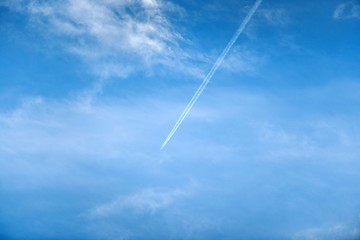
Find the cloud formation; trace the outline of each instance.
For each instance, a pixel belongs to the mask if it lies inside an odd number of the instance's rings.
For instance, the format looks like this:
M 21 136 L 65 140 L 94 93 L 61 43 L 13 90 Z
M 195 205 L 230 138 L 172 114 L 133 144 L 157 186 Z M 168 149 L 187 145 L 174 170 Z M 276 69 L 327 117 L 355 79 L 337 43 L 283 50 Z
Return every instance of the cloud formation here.
M 264 8 L 266 9 L 262 9 L 259 11 L 260 13 L 266 20 L 269 24 L 277 26 L 285 26 L 289 24 L 291 22 L 288 11 L 284 9 L 279 8 L 273 9 L 268 9 Z
M 360 231 L 359 228 L 353 225 L 341 223 L 335 223 L 331 224 L 328 224 L 323 226 L 310 228 L 302 230 L 295 234 L 295 235 L 292 240 L 324 240 L 328 239 L 335 240 L 340 240 L 347 239 L 352 240 L 359 239 L 360 235 Z
M 150 189 L 145 189 L 131 195 L 124 197 L 120 197 L 108 203 L 97 206 L 90 210 L 90 217 L 104 217 L 115 214 L 118 214 L 125 210 L 132 210 L 139 213 L 152 213 L 168 206 L 178 199 L 189 195 L 189 192 L 184 190 L 178 189 L 163 191 L 156 189 L 148 188 Z
M 28 1 L 18 0 L 16 1 L 6 1 L 2 4 L 16 11 L 26 14 L 37 31 L 55 36 L 67 50 L 80 56 L 93 63 L 94 71 L 102 77 L 123 77 L 135 70 L 139 70 L 142 65 L 149 66 L 159 64 L 174 67 L 174 62 L 183 59 L 190 57 L 180 46 L 185 40 L 170 20 L 169 16 L 181 18 L 184 13 L 182 8 L 172 3 L 159 0 L 136 0 L 118 1 L 108 0 L 104 1 L 94 0 L 83 0 L 75 1 L 63 0 L 54 2 L 34 0 Z M 143 64 L 138 64 L 139 60 Z
M 25 217 L 36 219 L 43 228 L 58 231 L 69 228 L 70 223 L 77 222 L 82 230 L 89 227 L 91 235 L 114 234 L 113 238 L 101 237 L 107 239 L 118 239 L 119 227 L 127 234 L 152 234 L 161 237 L 148 229 L 163 229 L 165 234 L 170 234 L 174 226 L 174 238 L 179 238 L 189 233 L 189 239 L 223 231 L 238 234 L 258 228 L 244 229 L 240 228 L 263 210 L 271 220 L 255 220 L 265 225 L 276 219 L 267 206 L 276 206 L 284 192 L 290 195 L 282 202 L 303 201 L 315 209 L 319 200 L 313 202 L 312 193 L 336 197 L 329 200 L 328 206 L 335 201 L 340 204 L 339 210 L 351 208 L 345 200 L 357 195 L 358 191 L 354 186 L 358 179 L 357 173 L 334 171 L 346 163 L 356 170 L 359 146 L 357 122 L 341 121 L 322 115 L 317 117 L 311 114 L 311 105 L 307 104 L 306 111 L 301 114 L 302 107 L 291 102 L 280 105 L 278 101 L 268 96 L 241 92 L 237 89 L 210 89 L 204 100 L 205 104 L 196 109 L 189 118 L 186 130 L 163 152 L 158 151 L 158 146 L 166 132 L 164 125 L 171 125 L 182 105 L 180 101 L 171 102 L 158 95 L 145 99 L 138 96 L 131 100 L 114 99 L 94 102 L 91 108 L 84 110 L 74 102 L 50 101 L 40 97 L 26 100 L 18 109 L 0 114 L 0 146 L 1 182 L 7 183 L 10 189 L 7 198 L 15 197 L 19 188 L 51 193 L 45 196 L 39 194 L 23 199 L 17 199 L 16 207 L 27 210 L 16 215 L 16 220 Z M 28 201 L 46 203 L 41 206 L 44 211 L 53 211 L 62 216 L 62 209 L 66 209 L 73 214 L 54 221 L 50 213 L 41 218 L 36 209 L 29 207 Z M 339 86 L 320 95 L 350 104 L 339 96 Z M 294 95 L 320 104 L 319 98 L 299 91 Z M 280 203 L 277 210 L 288 216 L 305 214 L 300 208 L 298 212 L 288 212 Z M 34 231 L 29 219 L 27 231 L 22 229 L 24 236 Z M 175 93 L 169 93 L 173 99 L 185 90 L 177 88 Z M 190 178 L 202 184 L 199 188 L 188 183 Z M 297 118 L 283 119 L 283 114 L 296 114 Z M 322 177 L 320 172 L 330 168 L 328 176 Z M 10 219 L 12 213 L 6 212 L 2 218 Z M 336 182 L 345 176 L 351 180 Z M 13 201 L 5 206 L 11 211 Z M 280 222 L 275 228 L 284 229 Z M 318 111 L 318 106 L 313 106 L 314 110 Z M 81 214 L 81 219 L 73 217 Z M 64 194 L 62 198 L 58 198 L 59 194 Z M 317 162 L 315 166 L 309 162 Z
M 356 106 L 358 99 L 356 94 L 341 94 L 349 89 L 357 89 L 359 85 L 342 82 L 342 87 L 338 85 L 294 93 L 293 102 L 278 104 L 283 100 L 271 96 L 241 92 L 237 89 L 209 89 L 209 93 L 204 96 L 204 103 L 194 110 L 189 119 L 188 126 L 175 142 L 171 152 L 186 160 L 189 156 L 183 152 L 183 148 L 192 149 L 195 145 L 199 147 L 192 150 L 191 155 L 204 159 L 209 158 L 219 160 L 224 156 L 224 149 L 228 149 L 230 156 L 244 153 L 231 151 L 248 145 L 246 139 L 253 141 L 248 151 L 253 149 L 257 157 L 260 153 L 268 159 L 294 159 L 301 158 L 312 159 L 323 156 L 331 159 L 354 160 L 360 155 L 354 150 L 358 148 L 357 124 L 350 119 L 358 117 L 355 111 L 348 116 L 341 117 L 342 111 L 332 116 L 318 113 L 318 109 L 327 107 L 332 102 L 341 103 L 345 106 Z M 118 159 L 129 162 L 141 155 L 142 163 L 154 163 L 160 161 L 157 150 L 168 128 L 176 117 L 178 112 L 182 107 L 182 101 L 169 101 L 167 96 L 157 94 L 156 96 L 135 96 L 131 99 L 112 98 L 96 99 L 90 106 L 77 99 L 69 99 L 61 101 L 55 101 L 39 97 L 29 98 L 23 101 L 22 105 L 13 110 L 0 113 L 0 154 L 5 158 L 21 156 L 49 156 L 83 158 Z M 170 92 L 171 99 L 179 98 L 187 88 L 176 88 L 176 92 Z M 285 112 L 299 117 L 290 121 L 282 121 Z M 305 101 L 308 107 L 304 108 L 292 106 Z M 221 136 L 221 141 L 212 136 Z M 199 129 L 198 122 L 204 123 Z M 231 127 L 232 131 L 223 130 Z M 242 134 L 244 138 L 236 138 Z M 203 151 L 211 154 L 203 155 Z M 151 153 L 151 158 L 146 157 Z
M 358 4 L 354 1 L 350 1 L 350 2 L 343 3 L 337 6 L 333 14 L 334 19 L 352 19 L 350 18 L 360 19 L 360 5 Z

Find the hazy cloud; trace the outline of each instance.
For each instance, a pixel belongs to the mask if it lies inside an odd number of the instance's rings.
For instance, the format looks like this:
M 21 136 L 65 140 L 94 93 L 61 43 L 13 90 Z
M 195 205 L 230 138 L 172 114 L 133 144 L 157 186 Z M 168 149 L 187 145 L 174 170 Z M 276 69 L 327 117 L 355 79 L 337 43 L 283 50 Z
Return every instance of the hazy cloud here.
M 192 155 L 200 157 L 203 151 L 210 153 L 207 157 L 215 160 L 222 157 L 214 152 L 231 151 L 227 154 L 236 154 L 231 149 L 248 143 L 242 139 L 253 139 L 252 146 L 257 148 L 257 154 L 262 153 L 269 158 L 281 159 L 326 157 L 332 159 L 357 159 L 358 135 L 359 130 L 354 122 L 349 121 L 351 116 L 344 118 L 316 115 L 318 107 L 327 106 L 333 101 L 341 102 L 348 106 L 356 106 L 358 100 L 356 93 L 343 95 L 341 89 L 355 89 L 356 85 L 342 82 L 342 88 L 338 86 L 318 88 L 315 90 L 293 93 L 301 99 L 293 97 L 293 101 L 302 101 L 315 102 L 319 105 L 310 105 L 305 109 L 295 108 L 289 103 L 279 104 L 279 99 L 266 95 L 246 93 L 228 89 L 210 89 L 202 101 L 208 103 L 198 106 L 189 117 L 188 126 L 183 133 L 176 137 L 170 149 L 186 159 L 181 148 L 191 148 L 195 143 L 200 147 L 192 151 Z M 138 150 L 142 148 L 142 154 L 156 153 L 165 135 L 183 107 L 182 101 L 166 101 L 165 94 L 161 96 L 136 97 L 129 99 L 95 100 L 89 104 L 86 93 L 78 98 L 59 101 L 53 101 L 39 97 L 29 98 L 23 101 L 22 105 L 11 111 L 3 112 L 0 116 L 0 146 L 1 152 L 12 156 L 41 154 L 50 155 L 62 155 L 99 157 L 104 160 L 122 157 L 127 154 L 139 154 Z M 284 111 L 299 117 L 291 121 L 282 122 L 280 113 Z M 168 92 L 173 98 L 188 90 L 176 88 L 176 93 Z M 200 122 L 205 122 L 203 128 L 196 130 L 196 134 L 189 135 Z M 228 139 L 219 142 L 211 134 Z M 225 128 L 235 128 L 230 132 L 217 130 Z M 248 135 L 244 138 L 236 138 L 239 133 Z M 162 161 L 155 157 L 152 161 Z M 332 96 L 331 100 L 324 96 Z M 356 117 L 355 111 L 352 116 Z
M 354 239 L 354 240 L 359 238 L 360 236 L 360 231 L 357 227 L 342 223 L 336 223 L 334 224 L 330 224 L 318 227 L 310 228 L 300 231 L 293 236 L 293 240 L 340 240 L 347 239 L 351 240 Z
M 90 217 L 104 217 L 109 215 L 118 214 L 125 210 L 132 210 L 139 213 L 153 213 L 156 211 L 166 207 L 170 205 L 179 198 L 189 195 L 189 192 L 181 189 L 167 190 L 163 191 L 156 189 L 148 188 L 150 189 L 145 189 L 131 195 L 123 197 L 120 197 L 108 203 L 97 206 L 90 210 Z
M 288 25 L 291 21 L 288 13 L 289 12 L 284 9 L 261 9 L 259 12 L 266 20 L 269 24 L 273 25 L 277 25 L 281 26 Z
M 360 19 L 360 5 L 353 1 L 351 1 L 349 2 L 343 3 L 337 6 L 333 14 L 333 17 L 336 19 L 348 19 L 353 18 Z
M 289 202 L 298 197 L 307 201 L 315 208 L 321 199 L 314 203 L 312 197 L 305 195 L 315 193 L 325 196 L 330 193 L 339 198 L 333 200 L 340 203 L 340 210 L 349 203 L 340 201 L 357 195 L 357 188 L 353 188 L 357 180 L 356 170 L 359 147 L 357 121 L 337 121 L 325 115 L 314 118 L 307 104 L 305 113 L 300 113 L 302 108 L 289 102 L 283 105 L 265 94 L 245 93 L 237 89 L 210 89 L 188 120 L 186 127 L 162 153 L 158 150 L 163 138 L 172 124 L 182 106 L 181 102 L 172 100 L 184 92 L 184 88 L 177 88 L 175 93 L 170 93 L 172 101 L 166 101 L 164 96 L 158 95 L 149 97 L 137 96 L 130 100 L 114 99 L 94 102 L 91 107 L 85 109 L 75 101 L 52 101 L 39 97 L 27 99 L 17 109 L 0 115 L 0 146 L 1 182 L 7 182 L 7 188 L 16 193 L 16 189 L 54 189 L 58 191 L 66 191 L 71 200 L 58 199 L 57 193 L 46 197 L 36 194 L 31 198 L 34 202 L 39 199 L 48 203 L 46 210 L 59 211 L 64 208 L 69 208 L 92 226 L 91 234 L 98 231 L 102 234 L 113 234 L 115 240 L 118 229 L 125 236 L 139 232 L 148 234 L 152 226 L 161 226 L 170 219 L 176 236 L 184 236 L 187 230 L 190 238 L 219 231 L 227 224 L 215 229 L 216 225 L 229 221 L 237 233 L 254 229 L 241 229 L 241 225 L 261 210 L 268 214 L 269 205 L 276 206 L 283 192 L 290 191 Z M 334 170 L 346 163 L 352 166 L 345 172 L 329 171 L 329 176 L 322 178 L 320 174 L 324 166 Z M 315 179 L 326 186 L 346 175 L 350 181 L 341 181 L 336 187 L 320 188 L 311 181 Z M 319 102 L 319 98 L 300 91 L 291 95 L 301 97 L 303 101 Z M 316 89 L 323 96 L 340 101 L 335 93 L 339 88 L 332 90 Z M 185 185 L 189 178 L 201 181 L 201 190 L 192 184 Z M 295 114 L 291 110 L 296 111 L 297 117 L 284 120 L 283 114 Z M 50 228 L 49 219 L 42 218 L 42 225 Z M 23 203 L 22 209 L 29 209 L 27 198 Z M 35 210 L 29 211 L 27 216 L 37 217 Z M 68 226 L 70 218 L 62 218 L 64 226 Z M 283 182 L 284 174 L 288 174 L 290 180 Z M 280 203 L 279 211 L 288 213 Z M 241 216 L 235 224 L 233 216 Z M 317 162 L 318 166 L 311 164 L 309 172 L 309 162 Z M 167 225 L 166 234 L 172 231 Z M 226 213 L 232 208 L 233 215 Z M 263 200 L 256 201 L 252 199 L 266 199 L 265 204 Z M 292 166 L 287 169 L 278 166 Z M 196 208 L 188 208 L 188 203 Z M 225 209 L 224 215 L 217 217 Z M 218 209 L 218 200 L 222 203 Z M 301 215 L 303 211 L 296 212 Z
M 244 47 L 235 47 L 224 61 L 221 67 L 222 68 L 226 70 L 228 72 L 246 74 L 256 74 L 259 70 L 266 60 L 266 56 L 263 55 L 257 52 L 251 50 Z

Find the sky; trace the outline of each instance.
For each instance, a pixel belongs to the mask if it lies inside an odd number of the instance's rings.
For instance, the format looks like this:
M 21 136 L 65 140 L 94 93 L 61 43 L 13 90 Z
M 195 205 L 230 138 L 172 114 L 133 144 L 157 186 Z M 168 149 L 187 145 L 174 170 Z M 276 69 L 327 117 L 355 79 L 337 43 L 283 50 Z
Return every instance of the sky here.
M 183 122 L 164 148 L 160 148 L 184 109 L 254 4 L 253 0 L 58 0 L 0 0 L 0 238 L 7 240 L 43 240 L 184 239 L 227 239 L 356 240 L 360 239 L 360 59 L 360 4 L 359 0 L 279 1 L 263 1 Z

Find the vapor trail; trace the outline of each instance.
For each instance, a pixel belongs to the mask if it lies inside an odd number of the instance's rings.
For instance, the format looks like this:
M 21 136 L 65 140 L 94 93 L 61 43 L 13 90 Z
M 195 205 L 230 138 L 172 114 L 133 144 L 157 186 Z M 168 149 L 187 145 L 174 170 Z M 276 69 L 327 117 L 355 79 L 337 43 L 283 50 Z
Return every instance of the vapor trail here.
M 218 58 L 213 66 L 192 98 L 188 104 L 179 118 L 171 131 L 165 140 L 161 147 L 161 149 L 163 149 L 169 141 L 180 125 L 188 114 L 191 109 L 213 76 L 217 70 L 218 68 L 222 63 L 224 59 L 240 35 L 243 31 L 257 9 L 260 5 L 262 1 L 263 0 L 257 0 L 254 5 L 251 9 L 246 17 L 241 24 L 221 54 Z

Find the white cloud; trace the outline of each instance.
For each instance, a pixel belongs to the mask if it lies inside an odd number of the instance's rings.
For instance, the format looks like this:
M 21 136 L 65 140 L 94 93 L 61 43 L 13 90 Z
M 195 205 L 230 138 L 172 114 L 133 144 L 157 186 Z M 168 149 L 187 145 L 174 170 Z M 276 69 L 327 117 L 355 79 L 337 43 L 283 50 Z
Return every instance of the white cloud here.
M 11 155 L 31 155 L 42 154 L 64 156 L 68 155 L 100 157 L 106 159 L 121 156 L 130 146 L 135 145 L 135 136 L 140 137 L 140 135 L 146 136 L 147 129 L 151 131 L 152 127 L 157 126 L 156 121 L 162 123 L 158 120 L 154 121 L 150 119 L 158 118 L 157 106 L 149 107 L 154 111 L 151 113 L 142 108 L 132 109 L 132 105 L 125 104 L 121 107 L 110 104 L 103 105 L 93 104 L 89 106 L 85 103 L 74 101 L 50 101 L 37 97 L 37 98 L 26 100 L 22 106 L 15 110 L 1 115 L 0 119 L 1 127 L 0 149 L 6 149 L 6 152 Z M 148 125 L 142 120 L 147 118 Z M 136 143 L 141 144 L 142 140 Z M 139 133 L 140 125 L 142 129 Z M 162 141 L 159 139 L 158 144 Z
M 248 151 L 254 148 L 258 157 L 260 153 L 268 159 L 295 159 L 300 158 L 313 159 L 318 158 L 352 160 L 358 159 L 358 129 L 356 123 L 356 112 L 348 113 L 346 118 L 323 115 L 317 111 L 322 106 L 327 106 L 334 101 L 348 105 L 356 106 L 358 97 L 348 93 L 357 87 L 350 83 L 346 84 L 342 81 L 343 88 L 337 87 L 296 92 L 291 95 L 301 97 L 300 103 L 307 105 L 305 109 L 295 103 L 284 103 L 283 100 L 263 95 L 240 92 L 236 89 L 209 88 L 203 99 L 189 116 L 186 128 L 182 129 L 163 153 L 157 152 L 167 133 L 183 108 L 184 98 L 180 101 L 174 99 L 187 92 L 190 96 L 193 89 L 177 88 L 161 96 L 137 96 L 131 99 L 92 99 L 94 92 L 90 91 L 73 99 L 54 101 L 37 97 L 29 99 L 16 109 L 0 114 L 0 154 L 11 156 L 31 156 L 42 155 L 63 157 L 70 156 L 77 158 L 122 159 L 123 162 L 151 154 L 151 161 L 146 157 L 141 160 L 148 164 L 171 160 L 171 155 L 184 160 L 196 158 L 214 161 L 225 161 L 239 154 L 246 154 L 253 157 Z M 243 139 L 254 139 L 250 149 L 246 147 L 248 143 Z M 335 94 L 346 93 L 345 99 Z M 183 151 L 183 148 L 193 149 L 189 153 Z M 297 116 L 295 120 L 284 113 Z M 320 104 L 313 106 L 304 101 Z M 166 153 L 171 153 L 169 158 L 164 159 Z M 236 136 L 246 134 L 241 139 Z M 239 152 L 239 148 L 244 149 L 244 153 Z M 95 85 L 95 91 L 100 91 Z M 342 116 L 341 110 L 337 115 Z M 333 96 L 329 100 L 327 96 Z
M 273 25 L 277 25 L 281 26 L 288 25 L 291 21 L 287 11 L 284 9 L 260 9 L 259 13 L 264 17 L 269 24 Z
M 222 68 L 230 72 L 235 73 L 256 74 L 264 63 L 266 61 L 265 56 L 258 53 L 250 50 L 244 47 L 235 47 L 224 61 L 221 67 Z
M 354 226 L 352 226 L 342 223 L 336 223 L 334 224 L 328 224 L 323 226 L 305 229 L 298 232 L 297 232 L 293 238 L 293 240 L 333 240 L 354 239 L 358 239 L 360 236 L 360 232 L 358 228 Z
M 354 2 L 355 1 L 351 1 L 349 2 L 343 3 L 337 6 L 333 14 L 333 18 L 336 19 L 349 19 L 353 18 L 360 19 L 360 5 Z
M 139 213 L 153 213 L 159 210 L 167 207 L 180 198 L 187 197 L 190 193 L 189 191 L 179 189 L 169 190 L 166 191 L 148 188 L 128 196 L 118 198 L 108 203 L 102 204 L 90 210 L 90 217 L 103 217 L 115 214 L 118 214 L 125 210 L 133 210 Z
M 125 78 L 135 71 L 150 71 L 154 65 L 162 66 L 169 70 L 197 78 L 203 78 L 208 65 L 213 64 L 213 59 L 195 49 L 196 45 L 189 39 L 183 36 L 189 35 L 177 23 L 179 18 L 188 21 L 193 21 L 193 19 L 185 19 L 187 12 L 182 7 L 169 1 L 159 0 L 130 0 L 120 1 L 108 0 L 104 1 L 96 0 L 81 0 L 77 1 L 63 0 L 59 1 L 21 0 L 12 1 L 6 0 L 3 4 L 10 8 L 28 15 L 33 28 L 47 36 L 51 36 L 48 40 L 55 42 L 70 52 L 82 58 L 90 65 L 93 72 L 102 79 L 112 77 Z M 241 72 L 248 71 L 253 72 L 255 68 L 241 61 Z M 273 15 L 273 19 L 281 19 L 280 12 Z
M 104 1 L 94 0 L 85 0 L 73 1 L 67 0 L 55 1 L 41 1 L 37 0 L 25 1 L 19 0 L 15 2 L 5 1 L 4 5 L 27 14 L 32 24 L 38 31 L 55 36 L 52 40 L 57 41 L 69 51 L 82 57 L 92 64 L 94 71 L 102 77 L 107 77 L 111 76 L 120 77 L 126 76 L 134 70 L 143 70 L 143 66 L 150 66 L 158 64 L 166 66 L 175 71 L 177 63 L 183 61 L 191 61 L 191 56 L 184 51 L 180 46 L 185 40 L 167 16 L 180 17 L 184 14 L 184 9 L 174 4 L 160 0 L 134 0 L 118 1 L 108 0 Z
M 208 204 L 206 192 L 210 188 L 224 187 L 228 191 L 238 191 L 239 183 L 229 179 L 246 179 L 247 172 L 247 164 L 255 162 L 262 163 L 267 160 L 290 161 L 295 159 L 303 163 L 309 159 L 321 162 L 331 168 L 337 168 L 339 162 L 344 164 L 352 153 L 354 161 L 351 167 L 357 166 L 359 129 L 350 127 L 357 126 L 358 121 L 332 122 L 322 115 L 323 123 L 315 125 L 311 116 L 306 115 L 306 119 L 293 122 L 294 118 L 283 115 L 291 112 L 288 108 L 299 109 L 290 103 L 285 107 L 262 94 L 246 95 L 236 90 L 224 89 L 210 89 L 188 119 L 186 125 L 163 152 L 158 151 L 161 143 L 183 107 L 179 102 L 164 101 L 164 96 L 144 97 L 129 100 L 115 99 L 94 102 L 90 107 L 84 110 L 77 102 L 65 101 L 51 101 L 38 97 L 26 100 L 17 110 L 0 115 L 0 149 L 1 181 L 7 183 L 8 188 L 39 188 L 46 185 L 53 189 L 58 184 L 67 186 L 77 192 L 84 193 L 92 192 L 93 196 L 85 200 L 87 204 L 76 202 L 83 208 L 76 208 L 77 213 L 87 213 L 84 217 L 99 231 L 105 231 L 101 224 L 109 223 L 113 227 L 127 228 L 124 220 L 128 215 L 130 224 L 139 223 L 134 220 L 150 214 L 151 219 L 163 218 L 160 222 L 176 218 L 171 225 L 184 236 L 183 229 L 189 230 L 189 238 L 196 238 L 196 233 L 211 230 L 216 227 L 217 218 L 213 223 L 212 215 L 195 209 L 195 216 L 191 216 L 193 210 L 186 207 L 188 199 L 191 206 L 197 206 L 197 201 Z M 179 182 L 183 182 L 192 177 L 201 180 L 201 191 L 191 185 L 179 186 Z M 175 93 L 168 93 L 172 100 L 186 90 L 177 88 Z M 254 121 L 259 120 L 270 123 L 266 126 L 250 125 Z M 256 185 L 252 177 L 241 184 L 252 187 Z M 131 234 L 144 229 L 136 226 Z M 336 160 L 336 163 L 327 160 L 329 155 Z M 231 169 L 242 169 L 240 177 L 238 172 Z M 338 98 L 333 93 L 325 96 Z M 74 165 L 83 169 L 75 171 Z M 304 98 L 302 92 L 295 94 Z M 229 201 L 230 207 L 236 203 Z M 313 97 L 308 100 L 316 103 Z M 306 148 L 308 142 L 312 148 Z M 227 178 L 225 182 L 218 180 Z
M 343 161 L 355 161 L 360 157 L 356 150 L 359 146 L 355 132 L 359 131 L 355 127 L 346 120 L 339 121 L 335 118 L 320 118 L 310 117 L 303 121 L 291 120 L 293 123 L 285 122 L 280 122 L 274 121 L 268 122 L 264 121 L 254 122 L 252 126 L 255 130 L 257 137 L 265 158 L 271 160 L 298 159 L 307 160 L 322 159 L 329 161 L 337 161 L 341 159 Z

